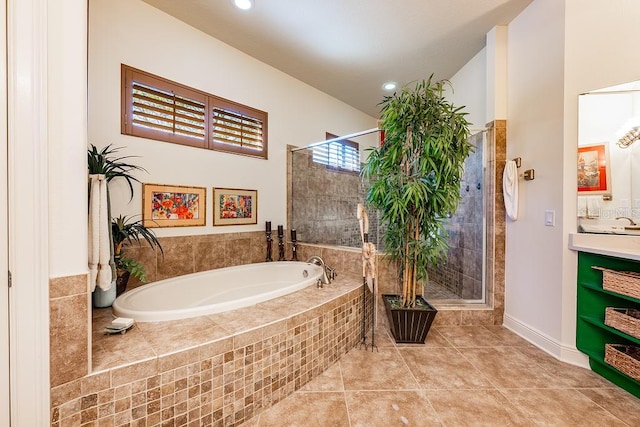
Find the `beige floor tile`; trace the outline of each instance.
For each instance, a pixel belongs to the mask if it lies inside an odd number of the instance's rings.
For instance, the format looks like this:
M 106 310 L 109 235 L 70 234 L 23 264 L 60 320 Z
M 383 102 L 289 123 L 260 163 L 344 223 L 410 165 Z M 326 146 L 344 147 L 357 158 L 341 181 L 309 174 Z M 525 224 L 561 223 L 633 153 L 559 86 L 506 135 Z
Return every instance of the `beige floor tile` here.
M 528 418 L 517 408 L 513 405 L 496 389 L 487 390 L 426 390 L 425 394 L 432 405 L 437 415 L 445 426 L 532 426 L 532 420 Z
M 624 426 L 625 424 L 620 420 L 580 392 L 574 389 L 537 389 L 515 390 L 502 390 L 507 398 L 537 425 L 596 426 Z
M 370 328 L 366 333 L 366 343 L 370 351 L 371 348 L 372 339 L 373 337 L 373 342 L 378 348 L 383 347 L 394 347 L 395 343 L 388 330 L 383 328 L 377 327 L 374 332 L 373 336 Z M 356 348 L 360 348 L 359 344 Z
M 344 391 L 344 387 L 339 363 L 335 363 L 321 374 L 302 387 L 300 391 Z
M 506 346 L 516 346 L 533 347 L 533 345 L 524 339 L 508 329 L 503 326 L 497 325 L 492 326 L 482 326 L 487 330 L 496 335 L 499 340 L 495 345 Z
M 457 349 L 451 348 L 399 348 L 400 353 L 422 389 L 467 389 L 492 388 L 492 385 L 487 378 L 466 359 Z
M 413 344 L 401 343 L 395 344 L 399 348 L 415 348 L 438 347 L 453 347 L 451 343 L 440 334 L 437 329 L 432 327 L 429 331 L 424 344 Z
M 359 392 L 346 392 L 346 399 L 351 427 L 380 427 L 408 425 L 413 426 L 437 426 L 442 425 L 429 402 L 421 391 L 359 391 Z
M 540 369 L 549 374 L 553 378 L 552 382 L 549 386 L 564 388 L 588 388 L 611 387 L 613 384 L 601 376 L 588 369 L 572 365 L 558 360 L 541 350 L 533 346 L 521 347 L 516 350 L 526 355 L 534 360 L 540 367 Z
M 280 426 L 297 427 L 295 426 L 306 427 L 349 426 L 349 421 L 345 402 L 344 393 L 326 392 L 297 392 L 260 414 L 257 426 L 263 427 Z
M 485 347 L 481 348 L 460 348 L 461 353 L 497 388 L 537 388 L 562 387 L 561 382 L 556 378 L 542 369 L 534 359 L 519 352 L 517 347 Z
M 623 421 L 630 426 L 636 427 L 640 427 L 640 399 L 632 395 L 623 389 L 616 387 L 610 388 L 586 389 L 580 389 L 579 392 L 583 394 L 612 414 Z
M 345 390 L 383 390 L 418 389 L 419 387 L 402 358 L 396 349 L 382 347 L 375 351 L 353 350 L 342 357 L 339 361 L 342 373 Z
M 455 347 L 490 347 L 503 345 L 503 339 L 498 335 L 494 333 L 485 326 L 456 326 L 454 327 L 438 327 L 437 329 L 439 333 Z

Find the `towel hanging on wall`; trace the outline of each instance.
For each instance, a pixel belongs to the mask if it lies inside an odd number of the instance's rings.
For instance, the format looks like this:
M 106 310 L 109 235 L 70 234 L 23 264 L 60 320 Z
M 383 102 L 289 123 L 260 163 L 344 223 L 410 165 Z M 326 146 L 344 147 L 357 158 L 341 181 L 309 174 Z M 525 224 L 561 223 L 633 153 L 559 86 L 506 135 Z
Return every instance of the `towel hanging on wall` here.
M 508 218 L 514 221 L 517 220 L 518 210 L 518 177 L 516 161 L 510 160 L 506 162 L 503 174 L 503 193 L 506 213 Z
M 111 256 L 110 241 L 110 232 L 111 222 L 108 216 L 107 199 L 107 182 L 104 175 L 93 174 L 89 176 L 90 180 L 89 211 L 89 231 L 88 235 L 89 245 L 89 254 L 90 288 L 92 293 L 96 286 L 105 291 L 109 290 L 112 285 L 112 271 L 110 263 Z

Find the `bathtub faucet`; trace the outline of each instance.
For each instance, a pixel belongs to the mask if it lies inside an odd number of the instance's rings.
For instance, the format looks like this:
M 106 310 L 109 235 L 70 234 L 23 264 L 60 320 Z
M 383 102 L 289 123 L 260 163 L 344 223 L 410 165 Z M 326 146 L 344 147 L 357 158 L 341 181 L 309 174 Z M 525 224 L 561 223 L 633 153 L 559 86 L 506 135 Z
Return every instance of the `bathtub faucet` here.
M 307 263 L 312 263 L 322 267 L 322 275 L 320 279 L 322 284 L 330 284 L 331 280 L 335 279 L 337 273 L 335 269 L 325 264 L 324 260 L 318 256 L 311 256 L 307 261 Z

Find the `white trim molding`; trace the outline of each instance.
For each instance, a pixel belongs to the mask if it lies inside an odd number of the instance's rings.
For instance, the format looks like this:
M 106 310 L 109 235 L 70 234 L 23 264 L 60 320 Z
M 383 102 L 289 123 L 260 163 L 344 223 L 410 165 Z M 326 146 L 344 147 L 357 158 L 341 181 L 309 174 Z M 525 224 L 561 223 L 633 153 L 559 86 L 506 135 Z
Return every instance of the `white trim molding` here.
M 590 369 L 587 356 L 581 352 L 574 346 L 569 346 L 516 319 L 506 313 L 504 316 L 503 326 L 517 334 L 557 359 L 567 363 L 588 369 Z
M 47 71 L 47 0 L 7 0 L 7 9 L 8 168 L 9 228 L 9 266 L 13 279 L 9 294 L 10 350 L 10 376 L 11 426 L 42 426 L 50 424 L 49 333 L 48 229 Z

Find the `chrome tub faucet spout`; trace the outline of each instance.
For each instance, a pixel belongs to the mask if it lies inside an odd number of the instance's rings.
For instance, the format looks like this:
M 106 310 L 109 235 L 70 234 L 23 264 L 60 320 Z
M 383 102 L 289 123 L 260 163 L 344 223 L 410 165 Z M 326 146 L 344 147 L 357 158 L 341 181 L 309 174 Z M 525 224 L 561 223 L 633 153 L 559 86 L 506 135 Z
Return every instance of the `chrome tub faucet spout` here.
M 337 273 L 335 269 L 327 265 L 321 257 L 317 256 L 311 256 L 307 261 L 307 263 L 312 263 L 317 265 L 322 268 L 322 275 L 320 279 L 322 284 L 330 284 L 331 280 L 335 279 Z

